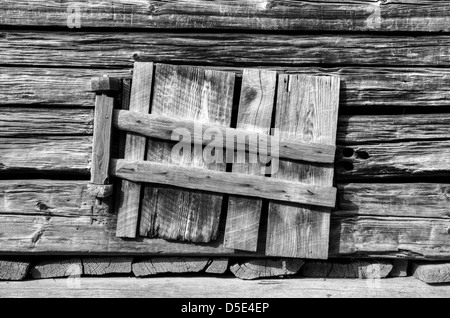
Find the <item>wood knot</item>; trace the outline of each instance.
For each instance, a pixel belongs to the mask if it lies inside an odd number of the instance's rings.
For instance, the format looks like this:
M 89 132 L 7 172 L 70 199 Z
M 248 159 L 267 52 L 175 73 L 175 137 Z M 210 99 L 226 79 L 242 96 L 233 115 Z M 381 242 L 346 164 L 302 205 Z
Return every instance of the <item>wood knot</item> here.
M 49 206 L 45 204 L 45 203 L 41 201 L 37 201 L 36 205 L 37 206 L 35 207 L 41 211 L 47 211 L 49 208 Z

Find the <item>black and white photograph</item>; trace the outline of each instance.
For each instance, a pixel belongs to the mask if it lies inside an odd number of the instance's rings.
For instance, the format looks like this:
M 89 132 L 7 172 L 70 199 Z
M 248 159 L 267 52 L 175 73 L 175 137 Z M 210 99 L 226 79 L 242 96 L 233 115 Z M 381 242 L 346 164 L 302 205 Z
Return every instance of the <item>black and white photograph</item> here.
M 149 306 L 178 314 L 190 313 L 208 315 L 244 313 L 273 314 L 300 298 L 450 298 L 450 0 L 311 0 L 0 0 L 0 298 L 159 298 Z

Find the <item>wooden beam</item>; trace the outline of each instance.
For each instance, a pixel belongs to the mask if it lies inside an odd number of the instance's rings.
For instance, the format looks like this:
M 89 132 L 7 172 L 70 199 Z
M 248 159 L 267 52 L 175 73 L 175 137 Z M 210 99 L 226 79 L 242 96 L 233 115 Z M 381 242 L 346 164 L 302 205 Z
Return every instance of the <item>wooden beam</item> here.
M 349 278 L 372 279 L 377 279 L 386 278 L 392 270 L 393 268 L 392 262 L 387 260 L 352 260 L 348 261 L 307 261 L 301 270 L 301 275 L 305 277 L 314 278 Z
M 335 146 L 336 138 L 340 81 L 339 77 L 315 77 L 299 75 L 280 75 L 279 79 L 276 110 L 275 127 L 280 128 L 280 137 L 310 142 L 319 142 Z M 270 202 L 269 207 L 265 251 L 266 255 L 286 257 L 326 259 L 328 254 L 330 210 L 324 207 L 292 205 Z M 311 164 L 279 160 L 279 169 L 272 174 L 272 178 L 300 182 L 318 186 L 329 187 L 333 185 L 334 169 L 333 164 Z
M 235 82 L 235 74 L 231 72 L 224 72 L 185 66 L 158 64 L 156 68 L 153 104 L 152 109 L 153 114 L 169 116 L 173 118 L 199 120 L 221 126 L 230 126 Z M 222 206 L 223 195 L 215 193 L 202 193 L 194 191 L 146 186 L 143 200 L 140 227 L 140 236 L 158 237 L 174 240 L 182 240 L 194 242 L 209 242 L 217 238 L 219 222 Z M 174 164 L 180 166 L 202 168 L 205 173 L 209 170 L 226 171 L 226 165 L 213 160 L 207 164 L 204 159 L 202 147 L 197 146 L 190 149 L 178 149 L 183 152 L 181 156 L 172 151 L 173 142 L 160 141 L 150 138 L 147 145 L 147 160 L 155 162 Z
M 334 34 L 289 34 L 226 32 L 209 33 L 203 29 L 201 33 L 189 32 L 126 32 L 115 30 L 107 32 L 92 29 L 87 32 L 49 31 L 26 30 L 2 30 L 2 34 L 8 41 L 0 41 L 0 56 L 3 65 L 21 65 L 31 67 L 35 65 L 48 65 L 54 67 L 130 68 L 134 59 L 143 62 L 147 61 L 172 63 L 198 64 L 214 66 L 274 66 L 329 65 L 340 66 L 351 65 L 384 66 L 388 65 L 407 66 L 447 66 L 450 62 L 450 35 L 401 35 L 353 34 L 344 33 Z M 60 58 L 61 48 L 64 48 L 65 59 Z M 272 50 L 276 45 L 277 51 Z
M 130 274 L 132 270 L 133 257 L 82 257 L 83 271 L 83 275 L 91 275 L 95 276 L 115 274 Z
M 48 258 L 37 263 L 33 265 L 30 271 L 32 277 L 35 279 L 55 278 L 62 277 L 80 277 L 83 273 L 83 268 L 82 263 L 80 258 L 76 257 L 71 258 L 57 257 Z
M 237 252 L 222 245 L 221 238 L 209 244 L 188 244 L 160 239 L 123 240 L 115 237 L 117 216 L 106 208 L 95 209 L 95 200 L 86 194 L 89 181 L 55 180 L 35 180 L 0 180 L 0 253 L 17 254 L 27 253 L 31 255 L 60 253 L 102 255 L 114 254 L 135 255 L 183 255 L 250 256 L 256 253 Z M 332 212 L 330 257 L 405 257 L 413 259 L 450 259 L 450 249 L 448 229 L 449 223 L 444 207 L 448 199 L 445 195 L 448 184 L 403 184 L 358 184 L 339 186 L 339 196 L 348 199 L 339 212 Z M 386 197 L 374 201 L 370 193 L 379 191 L 386 188 Z M 398 196 L 399 200 L 393 200 L 392 196 Z
M 99 189 L 93 192 L 97 192 L 104 197 L 107 194 L 111 194 L 111 189 L 108 191 L 105 190 L 109 182 L 109 167 L 111 155 L 112 127 L 112 119 L 114 104 L 114 98 L 106 95 L 106 94 L 96 96 L 94 123 L 94 130 L 92 151 L 91 174 L 91 180 L 92 186 Z
M 172 136 L 175 130 L 184 129 L 189 132 L 189 140 L 183 140 L 183 142 L 205 145 L 220 148 L 230 145 L 228 138 L 233 139 L 232 145 L 234 150 L 244 149 L 251 153 L 258 154 L 261 150 L 261 145 L 267 145 L 264 150 L 274 157 L 320 163 L 334 163 L 336 147 L 331 145 L 283 140 L 270 136 L 269 133 L 253 132 L 249 130 L 247 126 L 244 128 L 232 128 L 224 127 L 192 120 L 180 120 L 168 117 L 153 114 L 143 115 L 136 112 L 121 110 L 116 110 L 114 113 L 114 126 L 122 130 L 133 132 L 146 136 L 171 141 L 179 139 Z M 258 140 L 257 148 L 251 147 L 250 140 Z M 214 133 L 214 138 L 205 138 L 207 131 Z M 270 120 L 271 112 L 268 115 Z M 277 151 L 273 150 L 277 147 Z
M 270 134 L 275 97 L 277 78 L 276 72 L 261 70 L 249 70 L 244 70 L 237 119 L 237 127 L 247 131 L 253 131 L 266 134 Z M 228 207 L 224 240 L 224 246 L 235 249 L 251 251 L 256 251 L 257 247 L 262 205 L 264 201 L 260 200 L 231 196 L 229 196 Z M 259 175 L 264 175 L 266 172 L 265 164 L 259 162 L 249 163 L 251 155 L 244 155 L 244 163 L 234 163 L 232 169 L 232 173 L 239 173 Z M 243 149 L 236 145 L 233 149 Z M 243 155 L 233 155 L 233 159 Z M 273 155 L 273 151 L 261 153 L 269 153 Z M 280 153 L 283 147 L 279 147 Z M 238 137 L 237 141 L 243 138 Z M 267 141 L 263 145 L 268 145 Z
M 123 181 L 121 184 L 119 204 L 117 208 L 118 218 L 116 233 L 116 237 L 123 237 L 132 238 L 136 237 L 140 205 L 141 189 L 141 184 L 127 181 Z M 133 75 L 133 84 L 131 90 L 129 110 L 145 114 L 149 113 L 150 109 L 151 97 L 153 81 L 153 63 L 135 63 Z M 132 160 L 144 160 L 146 147 L 146 138 L 132 134 L 127 134 L 125 144 L 125 158 Z
M 439 284 L 446 283 L 446 284 L 450 283 L 450 263 L 433 263 L 413 262 L 412 271 L 414 277 L 426 283 L 431 284 Z
M 342 84 L 340 98 L 340 107 L 354 107 L 365 106 L 376 107 L 380 106 L 399 107 L 407 107 L 424 106 L 428 107 L 441 106 L 447 106 L 450 95 L 448 88 L 450 84 L 450 70 L 446 68 L 400 67 L 344 67 L 324 68 L 311 66 L 307 67 L 281 67 L 268 67 L 267 69 L 289 74 L 320 75 L 335 75 L 340 76 Z M 105 69 L 98 69 L 78 68 L 74 69 L 58 68 L 40 68 L 28 67 L 24 68 L 16 67 L 0 67 L 2 78 L 0 82 L 0 106 L 41 106 L 46 105 L 67 107 L 68 106 L 92 107 L 94 103 L 94 97 L 88 84 L 91 78 L 105 73 Z M 107 70 L 108 75 L 116 77 L 130 77 L 129 69 L 120 70 Z M 208 66 L 208 69 L 237 72 L 242 75 L 242 68 L 236 67 L 216 67 Z M 177 60 L 169 59 L 169 61 L 177 62 Z M 131 61 L 128 68 L 132 67 Z
M 0 280 L 13 281 L 20 280 L 24 280 L 28 274 L 29 269 L 31 264 L 31 259 L 14 257 L 0 257 Z
M 250 259 L 252 260 L 241 261 L 234 264 L 230 267 L 230 271 L 238 278 L 245 280 L 250 280 L 271 277 L 278 277 L 291 276 L 296 274 L 301 268 L 305 262 L 300 259 L 280 259 L 276 260 L 266 259 Z
M 206 267 L 210 259 L 203 257 L 154 257 L 156 258 L 145 259 L 134 262 L 132 266 L 133 274 L 138 277 L 147 276 L 165 273 L 175 273 L 179 274 L 186 273 L 197 273 L 203 271 Z
M 155 184 L 166 185 L 195 190 L 230 194 L 254 197 L 286 202 L 297 203 L 327 207 L 334 207 L 336 202 L 336 189 L 332 187 L 320 186 L 298 182 L 274 179 L 262 176 L 225 172 L 195 168 L 181 167 L 174 164 L 170 164 L 147 161 L 138 161 L 118 159 L 113 159 L 111 163 L 110 175 L 134 182 L 143 182 Z
M 6 137 L 0 137 L 0 172 L 23 173 L 33 172 L 60 173 L 76 175 L 89 175 L 92 146 L 92 136 L 36 136 L 38 137 L 18 138 L 14 137 L 10 138 Z
M 81 109 L 61 108 L 41 108 L 19 107 L 2 107 L 0 114 L 0 137 L 36 137 L 36 135 L 70 136 L 85 135 L 93 135 L 93 110 L 85 108 Z
M 295 31 L 377 31 L 390 32 L 395 31 L 410 32 L 446 32 L 450 30 L 447 24 L 449 18 L 448 1 L 426 1 L 422 3 L 413 2 L 381 3 L 371 1 L 330 3 L 318 1 L 314 2 L 299 1 L 291 2 L 245 1 L 212 1 L 200 0 L 187 3 L 179 0 L 149 3 L 135 0 L 125 2 L 77 3 L 70 7 L 66 4 L 55 1 L 44 3 L 32 0 L 19 3 L 10 0 L 0 3 L 0 21 L 2 25 L 15 26 L 25 25 L 29 27 L 36 26 L 99 28 L 190 29 L 218 29 Z

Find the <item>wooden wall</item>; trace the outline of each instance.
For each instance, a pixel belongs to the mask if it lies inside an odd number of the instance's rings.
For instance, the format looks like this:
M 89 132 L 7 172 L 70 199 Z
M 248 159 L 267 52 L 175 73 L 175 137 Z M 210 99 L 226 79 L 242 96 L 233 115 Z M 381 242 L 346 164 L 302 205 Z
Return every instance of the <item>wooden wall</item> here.
M 128 77 L 134 60 L 205 66 L 241 72 L 243 67 L 263 67 L 289 73 L 322 74 L 339 74 L 342 79 L 338 140 L 339 149 L 336 167 L 336 180 L 339 190 L 339 207 L 332 215 L 330 255 L 335 256 L 371 256 L 450 259 L 450 1 L 344 1 L 340 2 L 252 0 L 234 1 L 179 0 L 163 1 L 133 0 L 123 1 L 21 1 L 3 0 L 0 6 L 0 253 L 140 254 L 144 253 L 234 255 L 235 251 L 224 248 L 220 242 L 205 246 L 146 239 L 136 241 L 119 239 L 114 236 L 116 218 L 106 204 L 97 208 L 86 193 L 90 165 L 94 96 L 88 89 L 90 77 L 105 75 Z M 81 28 L 68 28 L 68 18 L 70 26 L 79 21 Z

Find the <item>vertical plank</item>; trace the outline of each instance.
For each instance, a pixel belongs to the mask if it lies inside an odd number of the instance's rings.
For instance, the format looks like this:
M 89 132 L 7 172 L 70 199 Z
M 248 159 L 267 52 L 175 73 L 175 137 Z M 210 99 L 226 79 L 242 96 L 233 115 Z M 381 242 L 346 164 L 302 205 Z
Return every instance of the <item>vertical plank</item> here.
M 275 97 L 277 73 L 272 71 L 249 69 L 245 69 L 243 73 L 243 79 L 237 121 L 237 127 L 251 131 L 269 134 L 270 130 Z M 230 196 L 226 222 L 224 242 L 225 247 L 243 250 L 253 251 L 257 250 L 259 224 L 261 215 L 262 200 Z M 261 163 L 234 163 L 232 169 L 233 173 L 240 173 L 261 175 Z
M 139 212 L 141 188 L 141 184 L 122 180 L 118 210 L 118 218 L 116 232 L 116 237 L 125 237 L 132 238 L 136 237 L 137 227 Z M 153 76 L 153 63 L 146 63 L 136 62 L 134 65 L 133 77 L 129 107 L 130 111 L 149 113 L 150 107 Z M 144 160 L 145 156 L 146 138 L 129 132 L 126 136 L 125 147 L 125 153 L 124 158 L 129 159 Z
M 312 142 L 335 145 L 336 138 L 339 92 L 339 77 L 317 77 L 297 75 L 280 75 L 277 96 L 275 127 L 280 128 L 280 137 L 297 141 Z M 266 247 L 266 255 L 273 256 L 326 259 L 328 255 L 330 209 L 301 205 L 280 204 L 271 202 L 269 206 Z M 311 164 L 280 160 L 279 170 L 271 177 L 325 186 L 333 186 L 333 164 Z
M 94 124 L 93 147 L 91 169 L 91 182 L 95 185 L 102 185 L 107 183 L 108 179 L 109 164 L 110 160 L 111 146 L 112 118 L 114 103 L 114 98 L 103 94 L 99 95 L 96 95 L 95 107 Z
M 230 126 L 235 77 L 235 73 L 199 69 L 190 67 L 158 64 L 156 68 L 152 113 L 176 118 L 191 119 L 226 126 Z M 140 232 L 141 236 L 158 237 L 197 242 L 208 242 L 216 238 L 217 234 L 223 195 L 210 194 L 167 188 L 147 186 L 145 189 L 141 215 Z M 190 156 L 184 155 L 183 159 L 172 158 L 171 153 L 173 143 L 149 139 L 148 146 L 147 160 L 166 163 L 172 163 L 184 166 L 194 166 L 208 169 L 225 171 L 225 163 L 218 163 L 206 164 L 203 160 L 201 147 L 194 147 Z

